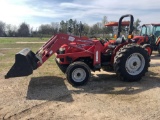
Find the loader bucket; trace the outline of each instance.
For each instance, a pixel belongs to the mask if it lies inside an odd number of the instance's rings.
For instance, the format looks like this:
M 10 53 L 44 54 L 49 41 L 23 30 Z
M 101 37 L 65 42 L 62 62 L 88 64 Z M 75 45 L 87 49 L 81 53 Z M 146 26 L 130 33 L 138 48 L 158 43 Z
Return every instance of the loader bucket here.
M 7 78 L 16 77 L 27 76 L 33 73 L 33 69 L 34 71 L 38 66 L 37 64 L 38 60 L 35 55 L 35 53 L 33 53 L 30 49 L 26 48 L 22 50 L 15 55 L 15 62 L 14 64 L 5 76 L 6 80 Z

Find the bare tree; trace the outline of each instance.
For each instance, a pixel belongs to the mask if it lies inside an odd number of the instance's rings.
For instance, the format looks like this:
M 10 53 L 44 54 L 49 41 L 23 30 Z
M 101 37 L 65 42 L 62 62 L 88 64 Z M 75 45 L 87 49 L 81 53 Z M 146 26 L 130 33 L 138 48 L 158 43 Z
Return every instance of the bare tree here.
M 15 37 L 17 33 L 17 27 L 10 24 L 7 24 L 5 28 L 6 28 L 6 35 L 9 37 Z
M 139 19 L 137 19 L 134 23 L 135 30 L 135 34 L 138 34 L 140 30 L 139 31 L 140 25 L 141 20 Z
M 17 32 L 18 36 L 24 37 L 28 37 L 30 35 L 29 26 L 29 25 L 24 22 L 20 25 L 20 26 L 18 30 L 18 34 Z

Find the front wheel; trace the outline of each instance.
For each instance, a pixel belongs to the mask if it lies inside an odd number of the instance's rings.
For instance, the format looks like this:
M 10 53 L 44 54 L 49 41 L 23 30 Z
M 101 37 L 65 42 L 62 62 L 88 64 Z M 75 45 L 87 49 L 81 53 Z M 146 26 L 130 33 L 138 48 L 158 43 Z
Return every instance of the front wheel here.
M 83 62 L 75 62 L 71 64 L 70 64 L 67 69 L 66 71 L 66 75 L 68 82 L 74 86 L 80 86 L 85 84 L 89 81 L 91 74 L 90 67 L 89 69 L 88 65 Z
M 115 57 L 114 63 L 114 67 L 115 71 L 119 78 L 125 81 L 139 81 L 145 74 L 148 70 L 150 59 L 150 58 L 146 50 L 139 45 L 135 44 L 129 44 L 127 45 L 122 47 L 117 53 Z

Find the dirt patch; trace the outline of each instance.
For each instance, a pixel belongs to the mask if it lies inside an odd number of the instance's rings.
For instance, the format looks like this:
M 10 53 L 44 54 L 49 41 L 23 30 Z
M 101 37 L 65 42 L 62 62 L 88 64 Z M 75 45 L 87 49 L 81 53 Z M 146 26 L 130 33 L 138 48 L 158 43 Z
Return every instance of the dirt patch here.
M 158 56 L 152 56 L 151 65 L 149 71 L 146 75 L 142 80 L 138 82 L 134 82 L 130 83 L 121 81 L 116 77 L 115 73 L 102 71 L 93 73 L 91 79 L 87 85 L 80 87 L 74 87 L 69 84 L 63 74 L 59 74 L 58 69 L 53 63 L 46 62 L 42 67 L 38 69 L 31 75 L 27 77 L 23 77 L 8 79 L 4 79 L 4 75 L 6 74 L 6 70 L 0 73 L 0 119 L 7 120 L 19 120 L 34 119 L 38 120 L 42 119 L 53 120 L 80 120 L 84 119 L 91 120 L 152 120 L 160 120 L 160 73 L 159 75 L 160 66 L 158 65 L 160 62 Z
M 152 67 L 156 66 L 155 67 L 160 66 L 160 55 L 156 54 L 155 54 L 151 56 L 151 63 L 150 61 L 151 66 L 154 66 Z
M 0 53 L 0 56 L 4 56 L 6 54 Z
M 87 119 L 90 120 L 99 119 L 122 120 L 130 120 L 128 119 L 137 120 L 151 120 L 149 119 L 160 120 L 160 95 L 160 78 L 155 76 L 152 77 L 148 76 L 144 77 L 142 81 L 133 83 L 127 83 L 120 81 L 116 78 L 115 74 L 110 74 L 107 72 L 101 71 L 103 72 L 97 72 L 97 74 L 92 74 L 92 77 L 89 83 L 85 86 L 80 87 L 76 88 L 70 85 L 66 80 L 64 76 L 50 76 L 34 77 L 34 76 L 19 78 L 15 78 L 7 80 L 1 78 L 0 85 L 0 119 L 9 119 L 13 120 L 26 119 L 57 119 L 62 120 L 66 119 L 77 120 Z

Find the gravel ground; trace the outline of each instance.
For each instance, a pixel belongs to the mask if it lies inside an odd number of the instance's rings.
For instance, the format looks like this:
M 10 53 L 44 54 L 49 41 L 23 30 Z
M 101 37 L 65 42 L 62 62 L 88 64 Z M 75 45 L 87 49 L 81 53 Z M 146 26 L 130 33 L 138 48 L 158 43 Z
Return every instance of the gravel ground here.
M 0 119 L 9 120 L 19 120 L 34 119 L 39 120 L 43 119 L 60 120 L 84 120 L 82 119 L 91 120 L 160 120 L 160 76 L 159 72 L 160 68 L 160 61 L 158 56 L 156 57 L 152 56 L 151 66 L 147 74 L 141 81 L 129 83 L 118 80 L 114 73 L 100 72 L 93 73 L 91 79 L 87 85 L 80 87 L 75 88 L 69 84 L 66 80 L 64 75 L 57 75 L 53 74 L 53 76 L 42 75 L 38 76 L 33 76 L 40 71 L 38 69 L 34 74 L 27 77 L 14 78 L 5 80 L 4 78 L 5 72 L 0 73 Z

